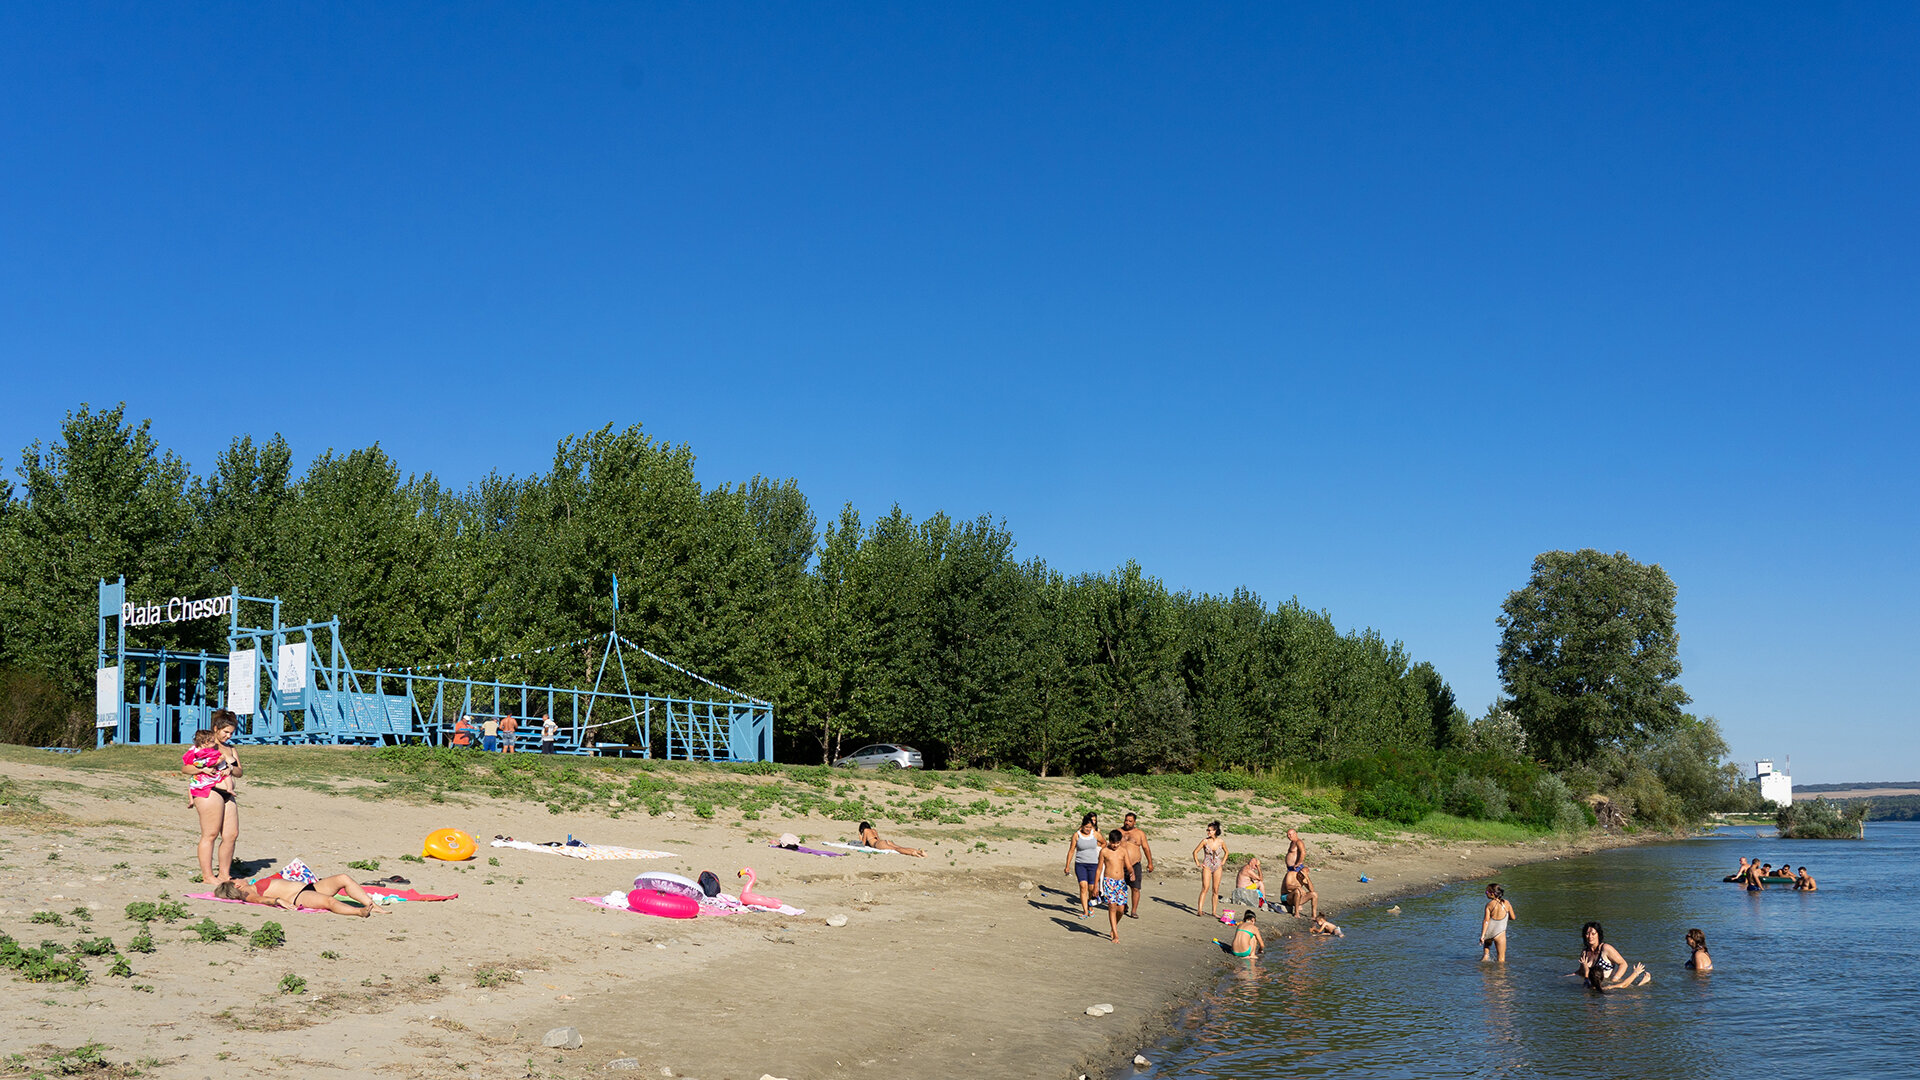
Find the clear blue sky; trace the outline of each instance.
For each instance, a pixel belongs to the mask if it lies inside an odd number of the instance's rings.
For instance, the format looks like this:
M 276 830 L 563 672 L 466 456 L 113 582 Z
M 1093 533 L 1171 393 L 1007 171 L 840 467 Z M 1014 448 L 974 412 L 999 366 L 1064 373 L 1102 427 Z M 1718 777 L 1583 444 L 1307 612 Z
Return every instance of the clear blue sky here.
M 1679 584 L 1684 684 L 1744 758 L 1790 756 L 1800 782 L 1920 778 L 1914 423 L 1920 318 L 1920 6 L 1732 4 L 1327 6 L 901 5 L 5 5 L 0 16 L 0 456 L 55 434 L 66 409 L 123 400 L 201 471 L 233 435 L 285 433 L 300 457 L 380 442 L 406 467 L 456 481 L 544 469 L 558 437 L 614 421 L 693 446 L 706 482 L 793 475 L 826 517 L 838 506 L 1004 517 L 1025 554 L 1075 573 L 1136 559 L 1174 588 L 1297 597 L 1348 627 L 1372 625 L 1437 664 L 1475 714 L 1496 695 L 1497 608 L 1540 550 L 1594 546 L 1664 565 Z

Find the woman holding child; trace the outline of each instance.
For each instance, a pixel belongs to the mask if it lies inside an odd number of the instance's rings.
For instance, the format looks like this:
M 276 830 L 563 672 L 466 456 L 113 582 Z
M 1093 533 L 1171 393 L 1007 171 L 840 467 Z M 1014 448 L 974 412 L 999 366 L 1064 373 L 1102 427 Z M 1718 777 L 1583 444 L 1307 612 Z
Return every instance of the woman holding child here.
M 211 727 L 196 734 L 194 744 L 182 757 L 181 772 L 189 777 L 189 804 L 198 814 L 201 831 L 197 854 L 203 881 L 215 885 L 229 879 L 239 831 L 238 808 L 234 780 L 243 774 L 237 750 L 229 743 L 237 729 L 237 718 L 232 711 L 223 709 L 213 712 Z M 214 862 L 217 841 L 218 863 Z

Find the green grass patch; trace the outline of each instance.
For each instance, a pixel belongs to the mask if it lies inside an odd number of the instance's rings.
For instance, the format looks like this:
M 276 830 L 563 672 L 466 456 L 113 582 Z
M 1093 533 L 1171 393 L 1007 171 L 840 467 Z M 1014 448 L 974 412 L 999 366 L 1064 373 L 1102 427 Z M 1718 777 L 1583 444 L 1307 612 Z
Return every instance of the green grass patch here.
M 1443 812 L 1432 812 L 1406 828 L 1408 832 L 1444 840 L 1473 841 L 1500 844 L 1516 844 L 1525 843 L 1552 835 L 1552 830 L 1508 821 L 1499 822 L 1457 817 Z

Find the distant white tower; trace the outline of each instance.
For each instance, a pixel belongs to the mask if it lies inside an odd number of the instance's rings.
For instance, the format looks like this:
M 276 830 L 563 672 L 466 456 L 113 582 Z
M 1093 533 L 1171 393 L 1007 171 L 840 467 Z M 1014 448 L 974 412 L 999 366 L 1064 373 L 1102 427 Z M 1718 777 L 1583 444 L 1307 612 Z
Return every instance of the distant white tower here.
M 1758 760 L 1756 764 L 1756 778 L 1762 798 L 1785 807 L 1793 802 L 1791 775 L 1784 771 L 1775 771 L 1771 760 Z

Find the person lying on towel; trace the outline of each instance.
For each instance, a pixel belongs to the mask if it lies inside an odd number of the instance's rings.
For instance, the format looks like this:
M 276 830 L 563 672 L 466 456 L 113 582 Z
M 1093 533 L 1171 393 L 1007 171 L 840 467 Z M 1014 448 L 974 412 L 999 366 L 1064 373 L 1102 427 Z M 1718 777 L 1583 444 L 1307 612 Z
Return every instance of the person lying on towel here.
M 307 882 L 283 878 L 276 874 L 244 883 L 233 880 L 223 881 L 214 888 L 213 895 L 220 899 L 280 907 L 290 911 L 305 908 L 326 910 L 337 914 L 367 917 L 380 909 L 370 895 L 348 875 L 342 874 Z M 362 906 L 357 907 L 339 898 L 342 893 Z

